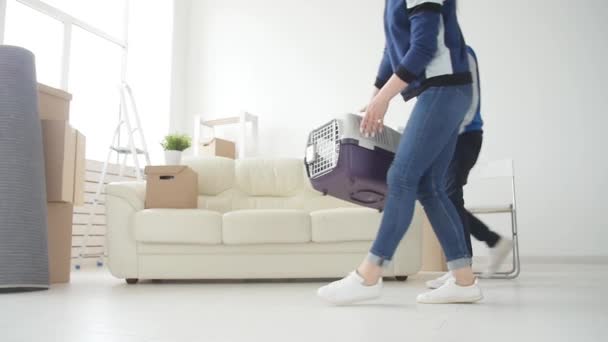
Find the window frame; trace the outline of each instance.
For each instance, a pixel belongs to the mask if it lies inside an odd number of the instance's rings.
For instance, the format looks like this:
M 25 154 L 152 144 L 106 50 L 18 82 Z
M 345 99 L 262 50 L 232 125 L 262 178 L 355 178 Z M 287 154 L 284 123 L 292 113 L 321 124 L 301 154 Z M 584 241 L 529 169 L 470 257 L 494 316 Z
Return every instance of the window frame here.
M 77 26 L 86 31 L 118 46 L 122 49 L 121 82 L 126 83 L 128 52 L 129 0 L 125 0 L 123 27 L 123 39 L 116 37 L 94 26 L 40 0 L 13 0 L 19 3 L 56 20 L 63 24 L 63 32 L 62 47 L 60 84 L 61 90 L 69 91 L 70 62 L 71 56 L 72 34 L 73 26 Z M 6 14 L 7 0 L 0 0 L 0 43 L 4 43 L 4 34 L 6 22 Z

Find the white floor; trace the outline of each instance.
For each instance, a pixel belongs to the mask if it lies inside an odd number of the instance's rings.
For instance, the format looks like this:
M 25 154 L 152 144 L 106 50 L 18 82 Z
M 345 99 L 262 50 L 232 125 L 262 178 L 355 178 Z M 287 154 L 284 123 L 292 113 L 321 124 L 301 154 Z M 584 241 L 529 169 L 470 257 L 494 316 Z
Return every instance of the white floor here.
M 261 283 L 257 282 L 237 283 L 196 282 L 144 283 L 132 286 L 113 278 L 104 270 L 75 272 L 71 285 L 58 286 L 46 292 L 0 294 L 0 341 L 122 342 L 249 341 L 369 341 L 507 341 L 511 342 L 534 341 L 608 341 L 608 265 L 528 265 L 519 279 L 510 281 L 482 281 L 486 299 L 479 305 L 416 305 L 414 296 L 423 290 L 423 282 L 433 274 L 421 274 L 403 283 L 387 281 L 384 298 L 376 302 L 348 307 L 330 307 L 318 301 L 314 293 L 320 282 Z

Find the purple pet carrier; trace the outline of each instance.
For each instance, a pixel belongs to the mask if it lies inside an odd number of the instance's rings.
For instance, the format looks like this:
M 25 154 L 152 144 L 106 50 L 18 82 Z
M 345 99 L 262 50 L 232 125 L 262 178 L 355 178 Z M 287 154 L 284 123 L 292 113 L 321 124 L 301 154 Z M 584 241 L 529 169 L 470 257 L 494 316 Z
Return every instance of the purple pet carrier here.
M 305 165 L 313 188 L 325 194 L 360 205 L 380 210 L 384 207 L 385 195 L 387 191 L 386 175 L 394 157 L 401 136 L 397 131 L 385 126 L 382 132 L 373 137 L 366 137 L 361 134 L 359 128 L 362 117 L 354 114 L 347 114 L 343 119 L 335 119 L 310 133 L 306 150 Z

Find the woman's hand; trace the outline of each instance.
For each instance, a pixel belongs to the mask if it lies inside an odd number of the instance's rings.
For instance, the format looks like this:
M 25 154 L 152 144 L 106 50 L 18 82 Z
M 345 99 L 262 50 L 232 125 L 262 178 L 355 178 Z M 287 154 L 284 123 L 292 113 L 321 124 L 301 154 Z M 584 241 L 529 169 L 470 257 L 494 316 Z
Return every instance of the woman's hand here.
M 375 87 L 374 88 L 372 95 L 370 99 L 370 103 L 377 94 L 381 90 Z M 363 113 L 367 112 L 368 104 L 364 105 L 359 111 L 359 113 Z
M 361 123 L 360 130 L 366 137 L 371 135 L 373 137 L 377 133 L 382 131 L 383 127 L 384 117 L 388 108 L 389 103 L 390 102 L 379 96 L 375 96 L 366 108 L 365 115 Z
M 387 83 L 374 96 L 366 108 L 365 115 L 361 122 L 360 131 L 367 136 L 375 136 L 376 132 L 381 132 L 383 128 L 384 117 L 388 108 L 391 99 L 393 98 L 407 87 L 407 83 L 400 79 L 397 75 L 393 74 Z

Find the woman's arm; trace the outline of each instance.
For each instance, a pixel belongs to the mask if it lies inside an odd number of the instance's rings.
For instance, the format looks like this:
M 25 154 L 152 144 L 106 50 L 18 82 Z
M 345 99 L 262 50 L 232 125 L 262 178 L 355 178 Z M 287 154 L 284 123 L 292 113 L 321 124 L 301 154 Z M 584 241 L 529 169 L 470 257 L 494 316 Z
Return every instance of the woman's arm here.
M 409 49 L 401 61 L 395 73 L 403 80 L 410 83 L 423 73 L 429 64 L 433 59 L 438 49 L 438 39 L 440 31 L 441 13 L 443 0 L 428 0 L 424 1 L 411 0 L 407 0 L 408 12 L 410 24 L 410 45 Z
M 386 47 L 385 45 L 383 52 L 382 58 L 379 66 L 372 94 L 372 96 L 365 106 L 361 108 L 360 112 L 366 112 L 369 103 L 378 93 L 382 87 L 386 84 L 393 73 L 392 68 L 389 57 L 387 51 Z
M 428 0 L 424 1 L 406 0 L 410 22 L 410 34 L 411 42 L 410 47 L 394 74 L 390 78 L 381 88 L 377 95 L 370 102 L 360 128 L 363 133 L 374 136 L 376 132 L 382 130 L 384 118 L 390 102 L 396 95 L 400 93 L 423 72 L 436 53 L 441 16 L 441 7 L 444 0 Z
M 388 55 L 386 46 L 385 45 L 383 52 L 382 60 L 379 66 L 377 75 L 376 80 L 374 84 L 376 89 L 381 89 L 388 81 L 391 76 L 392 76 L 393 72 L 389 57 Z
M 366 113 L 364 118 L 362 121 L 360 129 L 365 134 L 374 136 L 376 132 L 382 131 L 383 125 L 383 120 L 391 99 L 401 92 L 407 87 L 407 83 L 401 79 L 395 74 L 393 74 L 388 81 L 373 98 L 367 107 Z

